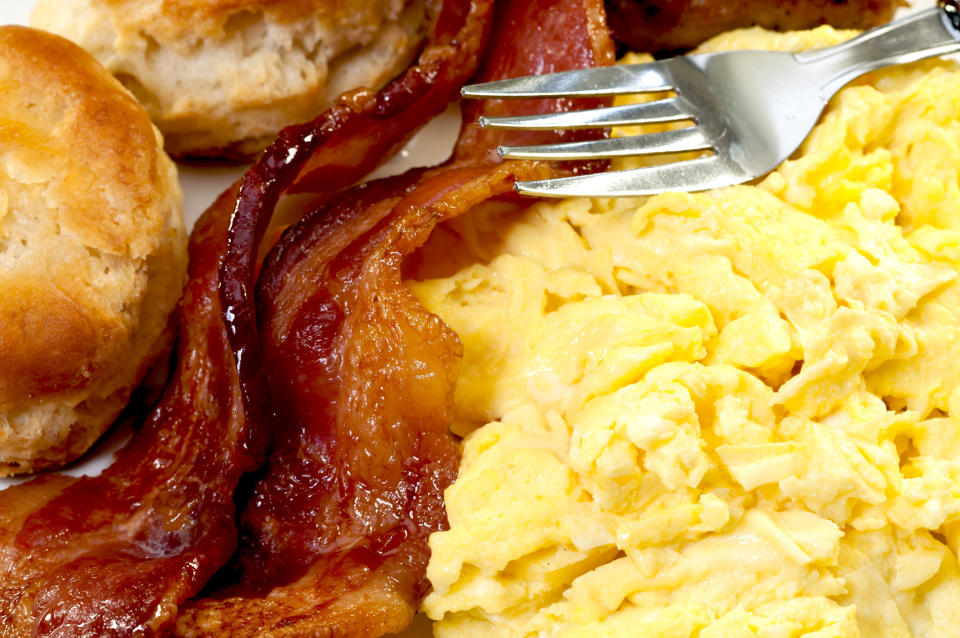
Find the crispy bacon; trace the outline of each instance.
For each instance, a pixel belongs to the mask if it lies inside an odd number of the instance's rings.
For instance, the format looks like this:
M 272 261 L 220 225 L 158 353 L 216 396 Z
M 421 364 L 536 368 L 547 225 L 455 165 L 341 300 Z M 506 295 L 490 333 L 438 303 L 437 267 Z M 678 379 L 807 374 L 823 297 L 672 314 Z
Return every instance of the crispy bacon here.
M 260 345 L 278 411 L 276 450 L 243 515 L 243 545 L 238 564 L 241 582 L 185 612 L 177 625 L 180 635 L 203 635 L 215 631 L 241 635 L 255 628 L 267 635 L 377 636 L 407 626 L 424 591 L 429 534 L 446 526 L 442 492 L 455 478 L 459 452 L 449 430 L 453 391 L 461 348 L 458 339 L 439 319 L 422 308 L 401 282 L 402 261 L 424 243 L 437 223 L 463 213 L 481 202 L 510 193 L 515 180 L 547 177 L 558 173 L 543 163 L 500 163 L 492 151 L 504 136 L 480 130 L 475 124 L 478 114 L 549 111 L 571 107 L 568 100 L 477 104 L 466 109 L 466 124 L 453 160 L 444 166 L 358 187 L 318 208 L 287 233 L 271 255 L 260 278 L 258 312 L 263 334 L 259 336 L 250 310 L 253 256 L 282 185 L 266 193 L 248 178 L 242 191 L 222 276 L 245 278 L 221 288 L 240 361 L 258 361 Z M 610 63 L 612 52 L 599 0 L 517 0 L 499 5 L 491 48 L 482 77 L 489 79 Z M 257 400 L 267 392 L 253 383 L 247 396 Z
M 227 319 L 226 324 L 235 355 L 247 415 L 261 427 L 271 427 L 276 420 L 266 382 L 255 321 L 253 286 L 257 267 L 258 249 L 280 196 L 287 192 L 333 193 L 355 182 L 398 149 L 421 125 L 445 108 L 461 86 L 475 71 L 488 36 L 494 0 L 450 0 L 434 5 L 430 43 L 414 66 L 374 96 L 364 89 L 341 97 L 330 110 L 312 122 L 286 128 L 244 177 L 228 235 L 228 250 L 221 266 L 221 297 Z
M 77 479 L 52 474 L 0 493 L 0 636 L 121 636 L 168 633 L 182 603 L 194 595 L 227 560 L 236 546 L 234 494 L 242 474 L 260 466 L 267 451 L 269 432 L 264 419 L 248 419 L 251 403 L 245 403 L 223 321 L 218 292 L 218 261 L 226 250 L 226 229 L 238 195 L 237 186 L 223 195 L 197 224 L 191 239 L 190 278 L 181 306 L 178 368 L 157 408 L 110 468 L 97 477 Z M 432 5 L 431 37 L 418 63 L 376 96 L 359 91 L 313 122 L 285 132 L 294 141 L 283 152 L 319 150 L 309 162 L 266 155 L 271 184 L 285 179 L 284 166 L 297 165 L 293 180 L 319 188 L 343 187 L 373 167 L 454 97 L 460 85 L 474 72 L 485 38 L 492 0 L 436 0 Z M 332 168 L 318 179 L 313 168 L 326 160 Z

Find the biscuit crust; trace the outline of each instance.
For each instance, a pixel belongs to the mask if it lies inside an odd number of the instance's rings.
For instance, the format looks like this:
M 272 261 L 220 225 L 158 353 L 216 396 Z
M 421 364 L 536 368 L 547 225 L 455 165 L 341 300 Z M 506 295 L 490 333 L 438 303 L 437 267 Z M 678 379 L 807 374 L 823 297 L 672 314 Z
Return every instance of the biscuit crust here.
M 169 347 L 172 333 L 168 324 L 185 280 L 186 236 L 182 218 L 182 196 L 174 166 L 162 149 L 162 139 L 134 98 L 92 56 L 58 36 L 22 27 L 0 27 L 0 222 L 0 476 L 48 468 L 69 462 L 84 452 L 116 418 L 150 365 Z
M 377 89 L 402 71 L 415 56 L 425 32 L 425 2 L 418 0 L 39 0 L 32 17 L 33 25 L 67 37 L 87 49 L 136 95 L 165 136 L 168 152 L 177 157 L 248 159 L 265 147 L 285 125 L 309 120 L 327 109 L 334 98 L 346 90 L 363 87 Z

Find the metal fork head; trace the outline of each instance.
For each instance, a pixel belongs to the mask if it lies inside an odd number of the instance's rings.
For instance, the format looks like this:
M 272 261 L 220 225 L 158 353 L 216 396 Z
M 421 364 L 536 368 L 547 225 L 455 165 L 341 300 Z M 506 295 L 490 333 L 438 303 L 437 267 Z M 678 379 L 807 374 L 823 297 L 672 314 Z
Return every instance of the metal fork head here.
M 813 127 L 828 99 L 850 80 L 882 67 L 960 51 L 960 1 L 938 0 L 938 6 L 876 28 L 833 47 L 796 54 L 764 51 L 742 51 L 684 56 L 660 62 L 567 72 L 466 87 L 463 96 L 484 98 L 584 96 L 595 97 L 668 90 L 676 91 L 675 99 L 632 109 L 624 108 L 534 117 L 506 122 L 486 119 L 491 126 L 583 127 L 650 123 L 676 117 L 695 121 L 694 128 L 681 131 L 583 143 L 573 147 L 555 146 L 504 149 L 504 156 L 567 159 L 577 157 L 604 157 L 709 149 L 713 156 L 624 171 L 518 185 L 518 191 L 547 196 L 593 195 L 598 196 L 646 195 L 669 190 L 700 190 L 744 182 L 770 172 L 798 148 Z
M 638 196 L 673 190 L 704 190 L 748 181 L 772 170 L 791 154 L 809 133 L 825 103 L 817 88 L 816 79 L 788 53 L 752 51 L 683 56 L 662 61 L 531 77 L 465 87 L 464 97 L 604 96 L 673 91 L 676 97 L 586 111 L 503 118 L 484 118 L 482 125 L 507 128 L 561 129 L 653 124 L 689 120 L 694 126 L 667 131 L 583 142 L 525 147 L 500 147 L 501 156 L 510 159 L 560 160 L 606 158 L 698 151 L 712 151 L 710 156 L 628 170 L 517 184 L 518 192 L 544 196 Z

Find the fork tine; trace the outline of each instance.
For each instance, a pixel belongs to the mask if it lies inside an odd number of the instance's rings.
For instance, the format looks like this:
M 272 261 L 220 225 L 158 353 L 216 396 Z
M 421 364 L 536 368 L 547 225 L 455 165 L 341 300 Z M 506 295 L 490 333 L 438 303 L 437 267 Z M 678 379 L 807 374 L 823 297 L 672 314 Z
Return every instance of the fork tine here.
M 520 194 L 547 197 L 572 197 L 576 196 L 599 197 L 640 196 L 652 195 L 667 191 L 699 191 L 733 185 L 749 180 L 752 176 L 730 160 L 715 155 L 686 161 L 628 170 L 609 172 L 539 181 L 517 182 L 515 188 Z
M 464 98 L 539 98 L 609 96 L 673 89 L 668 67 L 663 63 L 655 63 L 619 65 L 609 67 L 585 69 L 518 78 L 465 86 L 460 92 Z
M 634 156 L 663 153 L 671 153 L 709 149 L 713 146 L 698 126 L 635 136 L 554 144 L 523 146 L 500 146 L 498 150 L 504 159 L 524 159 L 560 161 Z
M 501 117 L 481 117 L 479 121 L 481 126 L 496 128 L 538 130 L 575 129 L 598 127 L 669 122 L 695 118 L 689 108 L 676 98 L 587 110 L 545 114 Z

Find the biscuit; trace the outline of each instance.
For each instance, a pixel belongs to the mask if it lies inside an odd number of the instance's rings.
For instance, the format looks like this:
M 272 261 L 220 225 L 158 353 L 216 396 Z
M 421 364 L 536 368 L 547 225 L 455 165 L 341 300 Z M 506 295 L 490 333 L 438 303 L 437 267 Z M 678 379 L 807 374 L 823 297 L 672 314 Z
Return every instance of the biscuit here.
M 0 476 L 50 468 L 71 461 L 87 450 L 115 419 L 149 367 L 170 347 L 173 331 L 169 321 L 186 279 L 186 235 L 182 215 L 182 196 L 175 167 L 162 149 L 162 138 L 136 100 L 93 57 L 61 37 L 24 27 L 0 27 L 0 334 Z
M 39 0 L 32 16 L 33 25 L 63 35 L 87 49 L 135 94 L 165 136 L 168 152 L 177 157 L 248 159 L 265 147 L 285 125 L 309 120 L 326 110 L 334 98 L 349 89 L 364 87 L 377 89 L 405 69 L 418 50 L 425 33 L 425 0 Z

